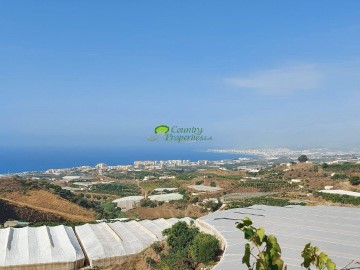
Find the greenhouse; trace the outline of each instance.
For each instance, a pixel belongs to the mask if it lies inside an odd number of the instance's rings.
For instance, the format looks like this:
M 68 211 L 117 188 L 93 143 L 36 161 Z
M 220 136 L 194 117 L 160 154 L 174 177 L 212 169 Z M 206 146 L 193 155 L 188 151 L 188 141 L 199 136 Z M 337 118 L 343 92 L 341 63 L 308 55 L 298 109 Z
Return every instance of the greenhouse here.
M 201 218 L 195 222 L 203 231 L 217 235 L 225 248 L 223 256 L 220 261 L 214 269 L 218 270 L 247 269 L 242 263 L 243 252 L 246 241 L 242 232 L 236 228 L 236 223 L 248 216 L 254 222 L 254 227 L 264 227 L 266 234 L 275 234 L 282 249 L 282 257 L 289 269 L 304 269 L 300 267 L 302 261 L 301 252 L 306 244 L 311 241 L 311 244 L 319 247 L 321 251 L 326 252 L 340 268 L 355 260 L 360 261 L 360 235 L 359 231 L 360 217 L 360 208 L 353 208 L 329 206 L 294 206 L 278 207 L 259 205 L 246 208 L 240 208 L 223 211 L 218 211 Z
M 166 194 L 154 195 L 149 196 L 149 199 L 153 201 L 162 201 L 167 202 L 176 200 L 180 200 L 183 199 L 183 195 L 178 193 L 170 193 Z
M 90 266 L 94 266 L 103 267 L 122 262 L 127 259 L 127 257 L 138 253 L 149 247 L 152 243 L 163 239 L 162 231 L 167 228 L 169 228 L 180 220 L 175 218 L 166 220 L 161 218 L 156 220 L 144 220 L 139 222 L 135 221 L 125 222 L 106 223 L 94 224 L 87 224 L 75 227 L 75 230 L 79 240 L 89 261 Z M 190 223 L 190 219 L 187 218 L 183 219 L 179 219 Z
M 43 227 L 8 228 L 0 230 L 0 270 L 15 270 L 19 269 L 44 270 L 46 269 L 53 270 L 72 269 L 79 268 L 84 266 L 85 258 L 74 232 L 71 227 L 60 226 L 53 227 L 41 226 Z
M 275 234 L 282 249 L 282 257 L 289 269 L 301 269 L 301 251 L 308 242 L 319 247 L 321 251 L 326 252 L 340 268 L 355 260 L 360 261 L 360 234 L 358 230 L 360 222 L 360 208 L 353 208 L 329 206 L 317 206 L 309 207 L 292 205 L 284 207 L 278 207 L 259 205 L 248 207 L 215 212 L 196 220 L 195 225 L 199 227 L 201 231 L 215 235 L 219 239 L 224 252 L 218 264 L 213 269 L 219 270 L 248 269 L 242 263 L 243 252 L 246 241 L 242 232 L 236 228 L 236 223 L 247 217 L 251 217 L 255 227 L 264 227 L 267 234 Z M 104 267 L 130 260 L 134 254 L 138 254 L 155 242 L 164 239 L 163 230 L 169 228 L 178 221 L 186 221 L 189 225 L 193 219 L 187 218 L 179 219 L 175 218 L 150 220 L 91 224 L 76 226 L 74 232 L 72 228 L 63 226 L 49 227 L 44 226 L 35 228 L 33 227 L 0 229 L 0 270 L 15 270 L 20 269 L 43 270 L 47 269 L 68 270 L 82 267 L 86 265 Z
M 138 204 L 139 204 L 142 199 L 144 199 L 144 197 L 142 196 L 127 196 L 129 197 L 125 197 L 114 200 L 113 203 L 117 204 L 117 207 L 122 208 L 120 209 L 124 212 L 134 208 Z

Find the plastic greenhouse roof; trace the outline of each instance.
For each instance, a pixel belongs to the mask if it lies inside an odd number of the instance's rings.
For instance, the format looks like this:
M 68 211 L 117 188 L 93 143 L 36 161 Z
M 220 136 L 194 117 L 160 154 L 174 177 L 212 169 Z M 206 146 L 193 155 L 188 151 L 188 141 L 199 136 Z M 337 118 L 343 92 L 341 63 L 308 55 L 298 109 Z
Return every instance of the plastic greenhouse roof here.
M 144 220 L 139 222 L 135 221 L 125 222 L 91 224 L 87 224 L 75 227 L 76 233 L 89 261 L 91 266 L 97 265 L 102 266 L 110 265 L 118 260 L 122 257 L 138 253 L 150 246 L 154 242 L 163 239 L 162 231 L 170 227 L 179 220 L 177 219 L 166 220 L 162 218 L 155 220 Z
M 45 226 L 39 227 L 10 228 L 0 229 L 0 267 L 15 266 L 20 266 L 39 264 L 64 263 L 74 263 L 85 259 L 84 255 L 72 228 L 61 225 L 62 226 L 50 227 Z
M 301 252 L 306 244 L 311 241 L 312 245 L 317 246 L 331 257 L 338 266 L 344 266 L 354 260 L 360 260 L 360 234 L 359 230 L 360 218 L 360 208 L 354 208 L 327 206 L 315 206 L 311 207 L 303 206 L 296 206 L 276 207 L 260 205 L 256 205 L 248 208 L 240 208 L 223 211 L 218 211 L 199 219 L 210 225 L 213 230 L 221 234 L 225 240 L 226 246 L 222 259 L 214 269 L 220 270 L 241 269 L 248 269 L 241 262 L 244 250 L 244 246 L 247 241 L 244 239 L 243 232 L 236 228 L 236 223 L 247 217 L 251 218 L 255 227 L 264 227 L 267 234 L 275 234 L 282 249 L 282 256 L 289 269 L 302 269 L 300 266 L 302 262 Z

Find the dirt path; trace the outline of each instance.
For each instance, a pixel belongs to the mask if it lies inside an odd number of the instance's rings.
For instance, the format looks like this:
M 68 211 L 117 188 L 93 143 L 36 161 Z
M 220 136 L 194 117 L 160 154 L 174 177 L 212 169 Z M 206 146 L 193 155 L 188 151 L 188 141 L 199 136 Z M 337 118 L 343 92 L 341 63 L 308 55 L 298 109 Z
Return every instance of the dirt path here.
M 141 188 L 140 181 L 138 180 L 136 180 L 136 184 L 139 188 L 141 191 L 142 195 L 146 198 L 147 198 L 147 195 L 148 191 L 142 187 Z

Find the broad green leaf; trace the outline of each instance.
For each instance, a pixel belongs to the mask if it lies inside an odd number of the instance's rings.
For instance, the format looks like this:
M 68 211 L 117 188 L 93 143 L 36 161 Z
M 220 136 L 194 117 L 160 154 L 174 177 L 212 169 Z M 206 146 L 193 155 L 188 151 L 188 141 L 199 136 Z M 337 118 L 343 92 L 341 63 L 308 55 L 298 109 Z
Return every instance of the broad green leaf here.
M 282 259 L 280 257 L 279 255 L 279 257 L 274 260 L 273 259 L 272 265 L 275 267 L 271 267 L 275 270 L 282 270 L 283 268 L 284 263 Z
M 249 226 L 253 224 L 250 218 L 248 217 L 247 217 L 243 220 L 243 224 L 246 226 Z
M 236 227 L 241 230 L 242 230 L 242 229 L 244 226 L 245 225 L 241 222 L 237 223 L 237 226 Z
M 244 255 L 242 259 L 242 263 L 247 265 L 248 268 L 250 268 L 250 253 L 251 255 L 250 244 L 248 243 L 246 244 L 245 245 L 245 251 Z
M 253 238 L 254 234 L 254 233 L 253 229 L 249 228 L 244 228 L 244 231 L 245 239 L 250 240 Z
M 336 264 L 329 258 L 327 262 L 326 261 L 326 266 L 328 270 L 335 270 L 336 268 Z
M 272 255 L 273 256 L 279 253 L 281 253 L 281 249 L 277 241 L 277 238 L 273 235 L 269 235 L 268 238 L 267 244 L 270 249 L 270 252 Z
M 259 238 L 261 243 L 262 243 L 265 235 L 265 231 L 263 227 L 261 227 L 257 229 L 256 232 Z

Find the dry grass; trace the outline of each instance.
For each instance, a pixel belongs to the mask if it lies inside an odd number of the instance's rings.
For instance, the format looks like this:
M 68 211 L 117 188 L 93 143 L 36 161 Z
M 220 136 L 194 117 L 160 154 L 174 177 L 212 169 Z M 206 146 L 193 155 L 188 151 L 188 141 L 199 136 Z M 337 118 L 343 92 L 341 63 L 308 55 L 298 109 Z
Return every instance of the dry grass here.
M 42 190 L 32 190 L 24 194 L 17 192 L 6 193 L 1 196 L 3 200 L 7 201 L 19 206 L 25 206 L 44 212 L 46 212 L 60 216 L 67 220 L 72 221 L 81 221 L 85 222 L 94 220 L 95 214 L 96 213 L 91 210 L 86 209 L 78 205 L 61 198 L 49 192 Z
M 191 205 L 188 205 L 185 210 L 181 209 L 176 209 L 176 206 L 172 204 L 166 203 L 161 206 L 159 206 L 155 208 L 145 207 L 141 207 L 134 209 L 131 210 L 127 212 L 128 217 L 146 219 L 168 218 L 177 217 L 200 217 L 206 214 L 206 213 L 201 212 L 199 207 Z

